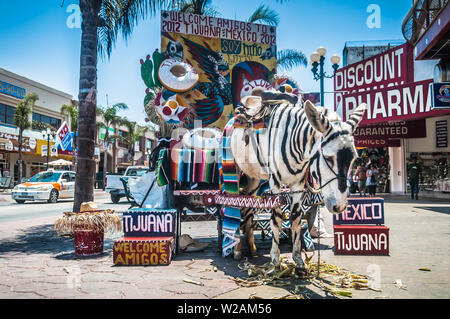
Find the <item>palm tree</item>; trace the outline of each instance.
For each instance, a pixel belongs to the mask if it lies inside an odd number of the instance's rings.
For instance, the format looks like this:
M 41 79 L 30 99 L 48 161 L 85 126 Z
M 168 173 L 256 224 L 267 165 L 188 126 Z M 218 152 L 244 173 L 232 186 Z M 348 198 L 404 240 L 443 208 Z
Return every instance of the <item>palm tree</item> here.
M 212 0 L 182 0 L 174 4 L 174 8 L 180 12 L 196 14 L 207 16 L 217 17 L 221 15 L 215 7 L 211 5 Z
M 38 93 L 28 93 L 24 98 L 17 106 L 15 110 L 14 121 L 15 126 L 19 129 L 18 152 L 18 180 L 20 184 L 23 176 L 22 163 L 23 134 L 23 131 L 32 127 L 32 122 L 30 119 L 35 103 L 39 98 Z
M 114 128 L 118 125 L 123 125 L 127 123 L 116 113 L 120 110 L 125 110 L 129 107 L 124 103 L 117 103 L 109 107 L 105 108 L 97 107 L 97 115 L 101 115 L 103 117 L 103 121 L 96 122 L 98 127 L 105 127 L 106 129 L 104 140 L 104 148 L 105 148 L 104 152 L 103 173 L 105 178 L 107 171 L 107 154 L 109 147 L 113 141 L 117 136 L 115 135 L 110 135 L 109 132 L 110 128 Z
M 283 69 L 288 70 L 292 69 L 293 67 L 302 66 L 307 66 L 307 59 L 305 55 L 299 50 L 291 49 L 285 49 L 277 52 L 277 66 Z
M 95 163 L 94 156 L 96 125 L 97 63 L 98 57 L 109 57 L 120 33 L 125 40 L 128 39 L 138 21 L 154 15 L 161 8 L 177 2 L 168 0 L 80 0 L 79 4 L 82 17 L 81 35 L 80 69 L 79 86 L 78 149 L 75 190 L 75 195 L 73 211 L 79 211 L 82 202 L 93 201 L 95 175 Z
M 285 70 L 289 70 L 294 67 L 301 66 L 307 66 L 307 59 L 305 55 L 299 50 L 291 49 L 285 49 L 277 52 L 277 66 Z M 258 23 L 256 22 L 267 24 L 273 26 L 278 26 L 279 22 L 279 16 L 277 12 L 268 6 L 261 4 L 252 14 L 247 21 L 253 23 Z M 284 1 L 278 1 L 281 3 Z
M 277 12 L 262 4 L 253 12 L 253 13 L 249 18 L 247 21 L 251 23 L 259 23 L 257 22 L 263 23 L 274 26 L 277 26 L 279 22 L 279 16 Z
M 78 117 L 78 102 L 72 99 L 71 104 L 63 104 L 60 109 L 60 112 L 62 115 L 66 115 L 70 117 L 70 121 L 71 125 L 70 126 L 71 132 L 75 133 L 74 134 L 73 138 L 72 157 L 72 170 L 75 170 L 76 160 L 77 139 Z

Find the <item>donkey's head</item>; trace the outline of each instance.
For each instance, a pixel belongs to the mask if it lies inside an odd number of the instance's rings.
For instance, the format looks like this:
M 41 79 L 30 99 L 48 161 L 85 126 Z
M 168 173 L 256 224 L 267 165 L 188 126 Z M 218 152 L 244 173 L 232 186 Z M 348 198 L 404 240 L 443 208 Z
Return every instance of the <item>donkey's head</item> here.
M 306 101 L 304 107 L 305 112 L 309 122 L 315 131 L 315 143 L 311 146 L 309 165 L 310 173 L 317 183 L 322 193 L 326 207 L 333 214 L 339 213 L 346 209 L 347 203 L 347 177 L 349 169 L 356 158 L 357 154 L 354 144 L 354 139 L 352 134 L 363 117 L 366 108 L 366 104 L 362 104 L 357 107 L 346 122 L 342 122 L 339 118 L 336 113 L 332 112 L 325 108 L 315 107 L 310 101 Z

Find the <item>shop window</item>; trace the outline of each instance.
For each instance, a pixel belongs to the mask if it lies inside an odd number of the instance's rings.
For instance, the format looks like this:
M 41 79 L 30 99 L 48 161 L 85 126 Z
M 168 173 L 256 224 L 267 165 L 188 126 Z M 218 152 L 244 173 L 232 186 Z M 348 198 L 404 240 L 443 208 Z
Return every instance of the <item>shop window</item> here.
M 128 148 L 128 143 L 122 139 L 118 139 L 118 146 L 124 148 Z M 118 135 L 124 138 L 127 138 L 128 136 L 128 132 L 123 131 L 119 130 L 118 133 Z
M 52 117 L 45 115 L 33 112 L 32 116 L 32 120 L 36 122 L 46 124 L 51 126 L 57 129 L 61 126 L 61 120 L 57 118 Z
M 0 104 L 0 123 L 4 124 L 13 125 L 14 125 L 14 121 L 15 109 L 14 107 L 2 104 Z
M 442 185 L 439 185 L 446 181 L 450 178 L 450 156 L 446 153 L 431 153 L 413 152 L 411 153 L 407 153 L 406 168 L 412 163 L 412 158 L 417 158 L 417 162 L 421 169 L 421 173 L 419 176 L 419 191 L 442 191 Z M 406 187 L 408 193 L 410 192 L 409 173 Z

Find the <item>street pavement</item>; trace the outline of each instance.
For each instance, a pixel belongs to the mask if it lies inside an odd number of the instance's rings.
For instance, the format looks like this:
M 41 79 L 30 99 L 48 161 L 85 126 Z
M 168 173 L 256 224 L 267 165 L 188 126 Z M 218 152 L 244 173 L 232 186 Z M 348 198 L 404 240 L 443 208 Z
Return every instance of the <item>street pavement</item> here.
M 250 297 L 272 298 L 286 296 L 293 287 L 282 287 L 264 286 L 245 288 L 239 287 L 231 278 L 246 278 L 248 274 L 237 266 L 243 262 L 234 261 L 231 257 L 223 258 L 217 246 L 216 222 L 183 222 L 181 232 L 209 245 L 203 252 L 179 253 L 169 266 L 113 266 L 112 247 L 114 238 L 105 238 L 105 246 L 103 255 L 91 258 L 77 258 L 74 254 L 73 239 L 58 236 L 53 229 L 54 220 L 63 212 L 71 209 L 73 201 L 61 202 L 56 204 L 38 203 L 19 205 L 0 195 L 0 299 L 38 298 L 65 298 L 84 299 L 107 298 L 217 299 L 228 298 L 246 299 Z M 320 260 L 362 275 L 375 275 L 381 292 L 366 290 L 352 290 L 354 298 L 368 299 L 377 298 L 450 298 L 449 255 L 449 229 L 450 201 L 438 200 L 426 200 L 414 201 L 402 196 L 385 196 L 385 223 L 390 229 L 390 256 L 334 256 L 333 251 L 333 238 L 320 238 Z M 251 263 L 261 265 L 269 261 L 270 239 L 263 240 L 257 231 L 256 240 L 259 255 L 255 258 L 247 258 Z M 111 208 L 118 212 L 126 210 L 129 205 L 124 200 L 118 204 L 112 204 L 107 194 L 97 190 L 95 200 L 101 208 Z M 310 282 L 300 281 L 310 298 L 337 298 L 327 294 Z M 333 234 L 331 214 L 322 212 L 325 219 L 325 226 L 329 234 Z M 290 257 L 290 244 L 283 240 L 280 245 L 282 256 Z M 403 283 L 401 289 L 394 284 L 399 280 Z M 418 268 L 427 268 L 432 271 L 422 271 Z

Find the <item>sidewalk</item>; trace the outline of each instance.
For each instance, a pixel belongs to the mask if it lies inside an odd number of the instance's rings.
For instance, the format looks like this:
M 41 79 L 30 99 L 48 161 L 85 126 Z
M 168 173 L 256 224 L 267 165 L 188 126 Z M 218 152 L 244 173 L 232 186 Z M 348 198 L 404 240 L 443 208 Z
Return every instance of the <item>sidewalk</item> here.
M 73 239 L 58 237 L 53 230 L 54 216 L 19 223 L 7 222 L 0 224 L 0 298 L 177 298 L 186 299 L 209 298 L 231 298 L 246 299 L 252 296 L 271 298 L 285 296 L 293 287 L 281 287 L 263 286 L 247 288 L 240 287 L 228 276 L 246 278 L 248 274 L 237 267 L 241 262 L 234 261 L 231 257 L 223 258 L 217 248 L 216 222 L 183 222 L 181 234 L 188 234 L 202 242 L 208 242 L 209 246 L 204 252 L 178 254 L 169 266 L 138 267 L 112 266 L 112 239 L 105 239 L 105 253 L 100 257 L 84 259 L 75 258 L 73 251 Z M 362 290 L 352 290 L 354 298 L 450 298 L 450 281 L 448 252 L 450 211 L 449 201 L 435 200 L 430 201 L 422 200 L 413 202 L 401 196 L 386 196 L 385 205 L 386 224 L 390 229 L 390 256 L 335 256 L 332 251 L 334 238 L 321 238 L 321 260 L 359 274 L 368 275 L 377 270 L 381 292 Z M 257 232 L 256 241 L 259 254 L 257 258 L 248 258 L 251 263 L 261 265 L 270 260 L 269 254 L 271 243 L 270 238 L 263 241 Z M 296 282 L 303 285 L 311 298 L 323 298 L 327 295 L 315 286 L 306 282 Z M 290 244 L 282 240 L 280 247 L 283 256 L 290 256 Z M 331 214 L 325 214 L 325 224 L 329 233 L 333 234 Z M 395 284 L 396 280 L 401 280 L 404 287 L 399 289 Z M 204 285 L 188 283 L 184 278 Z M 420 271 L 419 268 L 427 268 L 432 271 Z

